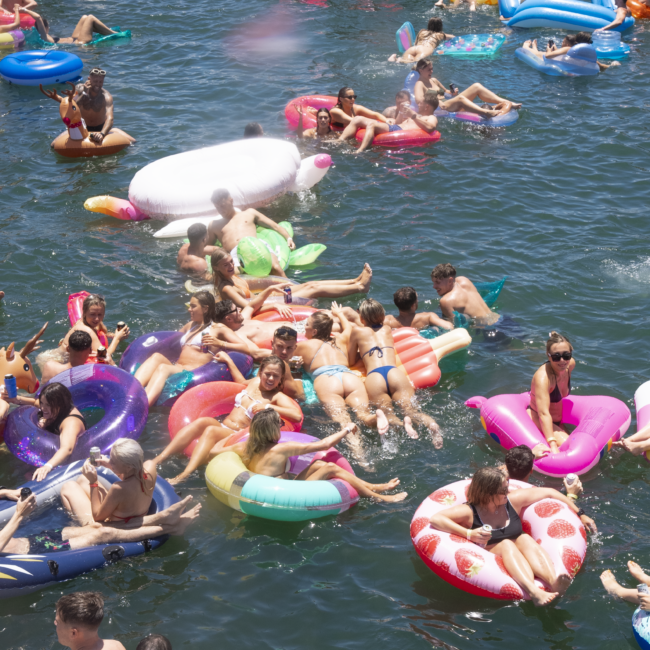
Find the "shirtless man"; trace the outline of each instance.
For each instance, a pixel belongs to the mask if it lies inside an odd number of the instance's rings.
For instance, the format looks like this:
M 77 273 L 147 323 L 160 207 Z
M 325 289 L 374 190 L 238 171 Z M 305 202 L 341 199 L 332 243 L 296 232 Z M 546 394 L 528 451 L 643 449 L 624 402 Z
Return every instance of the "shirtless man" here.
M 384 320 L 384 324 L 394 329 L 402 327 L 409 327 L 421 330 L 431 326 L 449 330 L 453 329 L 453 324 L 443 319 L 433 312 L 423 312 L 417 313 L 418 303 L 418 297 L 417 293 L 413 287 L 403 287 L 394 293 L 394 303 L 399 311 L 398 316 L 386 315 Z
M 86 123 L 87 129 L 90 133 L 90 139 L 99 144 L 103 142 L 104 137 L 110 132 L 114 122 L 113 109 L 113 96 L 103 88 L 106 71 L 94 67 L 85 83 L 77 85 L 75 99 L 80 109 L 82 117 Z
M 428 133 L 433 132 L 437 126 L 438 121 L 434 114 L 439 105 L 437 93 L 433 92 L 427 92 L 418 106 L 419 112 L 414 111 L 410 105 L 410 96 L 406 98 L 396 99 L 396 109 L 395 126 L 400 128 L 392 130 L 411 130 L 420 129 Z
M 66 370 L 85 364 L 92 352 L 92 338 L 87 332 L 80 330 L 76 330 L 70 336 L 67 344 L 65 348 L 69 355 L 69 363 L 62 363 L 52 360 L 47 361 L 43 367 L 42 372 L 41 384 L 45 384 L 58 374 Z
M 212 221 L 208 228 L 208 242 L 220 241 L 224 249 L 230 252 L 236 267 L 239 266 L 236 248 L 240 241 L 246 237 L 257 237 L 256 225 L 260 225 L 273 230 L 286 239 L 290 250 L 295 250 L 295 244 L 287 231 L 270 219 L 256 210 L 251 208 L 241 211 L 235 210 L 233 200 L 228 191 L 224 189 L 218 189 L 213 193 L 212 200 L 222 218 Z M 272 263 L 272 274 L 277 276 L 286 277 L 276 256 L 270 248 Z
M 474 319 L 474 323 L 480 327 L 492 325 L 499 319 L 499 314 L 491 311 L 471 281 L 463 276 L 456 277 L 456 270 L 450 263 L 436 265 L 431 274 L 433 286 L 440 297 L 440 307 L 444 318 L 454 323 L 454 310 L 465 315 L 469 318 Z
M 187 232 L 189 243 L 182 245 L 178 253 L 177 260 L 177 265 L 181 271 L 209 279 L 208 264 L 205 258 L 206 255 L 210 255 L 216 250 L 216 246 L 207 246 L 207 227 L 203 224 L 197 223 L 190 226 Z
M 360 305 L 359 310 L 362 327 L 353 326 L 348 345 L 348 357 L 351 367 L 361 358 L 366 369 L 365 387 L 371 402 L 382 410 L 391 424 L 404 427 L 410 438 L 419 438 L 418 434 L 412 425 L 414 421 L 428 428 L 435 448 L 441 449 L 443 442 L 439 427 L 434 419 L 423 413 L 414 404 L 415 392 L 406 374 L 396 367 L 397 362 L 391 328 L 384 324 L 385 312 L 382 305 L 373 299 L 365 299 Z M 397 404 L 405 414 L 404 423 L 394 414 L 393 403 Z
M 15 6 L 18 5 L 19 9 L 32 9 L 37 6 L 37 2 L 34 0 L 0 0 L 0 9 L 4 12 L 11 13 L 15 13 Z

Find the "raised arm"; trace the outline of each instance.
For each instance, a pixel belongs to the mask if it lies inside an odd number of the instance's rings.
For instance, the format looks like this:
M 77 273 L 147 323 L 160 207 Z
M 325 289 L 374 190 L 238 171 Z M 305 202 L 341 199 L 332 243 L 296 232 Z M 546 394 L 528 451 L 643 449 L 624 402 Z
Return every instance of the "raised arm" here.
M 239 370 L 229 355 L 225 352 L 218 352 L 214 358 L 216 361 L 226 363 L 231 373 L 234 382 L 247 385 L 257 378 L 253 378 L 248 381 Z
M 130 332 L 128 326 L 124 326 L 121 330 L 116 331 L 113 337 L 113 339 L 107 350 L 107 355 L 113 365 L 115 365 L 112 360 L 112 356 L 116 350 L 118 346 L 121 341 L 128 337 Z
M 616 15 L 614 21 L 604 27 L 594 30 L 594 32 L 598 32 L 603 31 L 610 30 L 615 28 L 622 24 L 627 16 L 627 7 L 618 7 L 616 10 Z
M 20 9 L 20 13 L 25 13 L 35 19 L 35 26 L 38 32 L 40 37 L 46 42 L 51 43 L 55 42 L 53 38 L 47 33 L 45 26 L 41 17 L 39 14 L 24 7 Z
M 49 473 L 52 469 L 66 463 L 74 450 L 78 436 L 83 430 L 83 426 L 81 422 L 78 418 L 66 418 L 61 426 L 60 443 L 60 448 L 46 464 L 36 470 L 33 475 L 33 480 L 42 481 Z
M 287 457 L 323 451 L 335 446 L 345 437 L 349 434 L 358 431 L 356 424 L 350 423 L 340 431 L 325 438 L 311 443 L 295 443 L 289 442 L 276 445 L 275 450 L 280 452 Z

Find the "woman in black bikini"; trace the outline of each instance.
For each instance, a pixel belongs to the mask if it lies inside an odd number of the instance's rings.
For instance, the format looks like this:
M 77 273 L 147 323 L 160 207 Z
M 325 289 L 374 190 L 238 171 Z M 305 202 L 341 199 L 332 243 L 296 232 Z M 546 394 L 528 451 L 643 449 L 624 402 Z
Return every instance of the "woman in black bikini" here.
M 86 44 L 93 40 L 95 33 L 105 36 L 111 35 L 117 33 L 92 15 L 85 15 L 80 18 L 71 36 L 72 37 L 52 37 L 49 33 L 49 23 L 37 13 L 27 9 L 21 8 L 19 13 L 25 13 L 35 19 L 35 27 L 39 34 L 42 40 L 48 43 L 71 44 L 81 45 Z
M 551 488 L 538 488 L 520 489 L 509 493 L 508 480 L 501 471 L 495 468 L 482 468 L 475 473 L 467 493 L 467 503 L 438 512 L 430 520 L 431 526 L 439 530 L 454 534 L 486 548 L 490 552 L 501 557 L 506 568 L 512 577 L 531 598 L 536 606 L 546 605 L 567 590 L 572 578 L 567 574 L 556 575 L 553 563 L 547 552 L 529 535 L 524 533 L 520 516 L 523 509 L 545 498 L 551 498 L 563 501 L 573 512 L 577 510 L 571 499 Z M 539 578 L 550 587 L 550 592 L 544 591 L 535 584 L 535 578 Z M 492 527 L 492 532 L 481 529 L 486 523 Z
M 576 364 L 572 354 L 573 349 L 569 339 L 554 331 L 549 334 L 549 338 L 546 344 L 546 352 L 549 360 L 536 371 L 531 383 L 529 414 L 534 423 L 544 435 L 550 448 L 550 453 L 557 453 L 560 446 L 568 439 L 569 435 L 562 424 L 562 399 L 571 393 L 571 374 Z
M 297 104 L 296 109 L 299 116 L 296 132 L 298 138 L 304 139 L 308 138 L 313 139 L 334 139 L 338 137 L 338 134 L 332 130 L 331 125 L 332 120 L 330 112 L 327 108 L 321 108 L 315 111 L 315 116 L 317 124 L 314 128 L 304 129 L 303 122 L 303 107 Z M 312 111 L 315 109 L 309 109 Z

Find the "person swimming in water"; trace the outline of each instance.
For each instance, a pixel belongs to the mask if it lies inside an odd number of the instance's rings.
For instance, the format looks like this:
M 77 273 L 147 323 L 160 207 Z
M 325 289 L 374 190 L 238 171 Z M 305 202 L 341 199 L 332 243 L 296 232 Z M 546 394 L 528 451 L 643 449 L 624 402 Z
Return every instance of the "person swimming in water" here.
M 250 471 L 265 476 L 291 480 L 291 475 L 287 473 L 289 457 L 324 451 L 333 447 L 348 435 L 358 432 L 356 425 L 351 423 L 347 425 L 340 431 L 321 440 L 309 443 L 285 442 L 278 444 L 281 436 L 281 419 L 275 411 L 265 410 L 255 414 L 251 422 L 248 440 L 215 451 L 215 455 L 231 451 L 240 456 Z M 384 484 L 372 484 L 362 480 L 334 463 L 317 460 L 312 463 L 292 480 L 305 481 L 326 480 L 336 478 L 346 481 L 363 497 L 376 499 L 387 502 L 402 502 L 407 496 L 406 492 L 390 495 L 384 493 L 396 489 L 400 482 L 397 477 Z
M 437 47 L 446 40 L 454 37 L 453 35 L 444 33 L 443 28 L 443 21 L 439 18 L 432 18 L 428 21 L 427 28 L 419 31 L 416 38 L 415 44 L 409 48 L 400 56 L 397 54 L 393 54 L 388 58 L 388 62 L 413 63 L 431 56 Z
M 416 291 L 413 287 L 403 287 L 394 293 L 393 297 L 394 303 L 399 312 L 398 316 L 386 315 L 384 319 L 384 324 L 394 329 L 404 327 L 411 327 L 420 330 L 430 327 L 435 327 L 445 330 L 450 330 L 454 328 L 453 324 L 443 319 L 434 312 L 421 312 L 417 313 L 418 305 L 418 295 Z
M 303 107 L 300 105 L 296 105 L 296 111 L 299 116 L 296 132 L 298 138 L 305 139 L 314 139 L 329 140 L 338 138 L 338 134 L 332 130 L 331 125 L 332 120 L 330 112 L 327 108 L 320 108 L 315 111 L 316 127 L 304 129 L 303 124 Z
M 573 349 L 569 339 L 553 330 L 549 335 L 546 345 L 546 354 L 549 360 L 536 371 L 531 383 L 530 402 L 528 412 L 535 425 L 544 435 L 549 446 L 551 454 L 558 452 L 560 446 L 568 439 L 569 435 L 562 423 L 562 415 L 563 411 L 562 400 L 571 393 L 571 375 L 576 363 L 573 357 Z

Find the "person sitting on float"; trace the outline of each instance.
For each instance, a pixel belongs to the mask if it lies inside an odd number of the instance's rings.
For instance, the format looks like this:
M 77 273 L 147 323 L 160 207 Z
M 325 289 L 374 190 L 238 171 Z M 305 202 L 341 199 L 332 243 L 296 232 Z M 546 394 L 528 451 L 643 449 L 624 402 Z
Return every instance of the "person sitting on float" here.
M 546 605 L 559 596 L 563 595 L 571 582 L 571 578 L 566 572 L 556 576 L 553 563 L 547 552 L 529 535 L 524 533 L 520 516 L 523 509 L 546 498 L 552 498 L 561 501 L 575 511 L 575 507 L 572 500 L 554 489 L 536 487 L 509 492 L 508 480 L 498 468 L 481 468 L 474 474 L 467 493 L 467 503 L 441 511 L 431 517 L 430 523 L 433 528 L 456 535 L 486 548 L 490 552 L 501 557 L 508 572 L 517 583 L 530 597 L 536 606 Z M 535 584 L 535 578 L 539 578 L 549 585 L 551 592 L 546 592 Z M 482 529 L 485 523 L 492 527 L 491 533 Z
M 66 370 L 86 364 L 92 352 L 92 339 L 88 332 L 81 330 L 76 330 L 69 336 L 66 350 L 69 360 L 67 363 L 61 363 L 54 360 L 47 361 L 43 367 L 42 372 L 41 383 L 45 384 L 57 375 Z
M 421 130 L 431 134 L 436 128 L 438 124 L 437 117 L 433 114 L 439 105 L 439 101 L 437 93 L 433 91 L 427 91 L 424 95 L 418 106 L 418 111 L 413 110 L 410 105 L 410 100 L 406 101 L 401 101 L 397 108 L 397 116 L 395 119 L 395 126 L 402 130 Z
M 163 451 L 153 461 L 159 465 L 173 455 L 181 453 L 192 441 L 199 440 L 184 471 L 168 481 L 173 484 L 183 481 L 200 466 L 208 463 L 214 456 L 214 448 L 217 443 L 232 434 L 249 426 L 254 414 L 265 409 L 273 409 L 290 422 L 299 422 L 302 418 L 301 409 L 283 392 L 285 367 L 283 359 L 273 356 L 269 356 L 262 360 L 258 375 L 250 379 L 245 379 L 227 353 L 221 352 L 214 356 L 216 360 L 227 364 L 235 382 L 247 387 L 235 397 L 235 405 L 232 411 L 222 422 L 212 417 L 200 417 L 181 429 Z
M 522 103 L 514 103 L 500 97 L 479 83 L 475 83 L 460 93 L 454 86 L 451 99 L 440 98 L 440 108 L 449 112 L 468 112 L 475 113 L 487 119 L 521 108 Z M 438 95 L 443 96 L 447 90 L 440 81 L 433 77 L 433 65 L 431 61 L 420 60 L 414 68 L 420 76 L 414 87 L 414 94 L 415 100 L 418 105 L 423 101 L 425 92 L 429 90 L 436 91 Z M 484 102 L 495 105 L 494 108 L 485 108 L 473 102 L 477 98 Z
M 542 60 L 557 58 L 568 53 L 571 48 L 578 44 L 593 44 L 591 36 L 588 32 L 580 32 L 574 35 L 566 35 L 560 48 L 557 48 L 550 38 L 547 44 L 546 52 L 543 53 L 538 50 L 537 44 L 537 40 L 528 40 L 524 42 L 523 49 L 527 50 Z M 613 66 L 619 66 L 620 62 L 615 61 L 608 65 L 598 61 L 599 71 L 603 71 Z
M 214 337 L 215 305 L 214 297 L 207 291 L 201 291 L 192 295 L 188 309 L 191 321 L 178 330 L 184 334 L 181 340 L 181 352 L 177 361 L 173 362 L 160 353 L 154 353 L 136 370 L 135 377 L 145 389 L 150 406 L 154 405 L 162 392 L 166 381 L 171 376 L 182 372 L 195 370 L 213 360 L 214 353 L 221 349 L 220 342 Z M 236 337 L 232 336 L 230 341 L 237 343 Z M 237 351 L 245 351 L 243 344 Z M 208 351 L 203 350 L 204 345 Z
M 34 406 L 40 408 L 38 426 L 45 430 L 60 437 L 60 448 L 49 461 L 34 472 L 31 480 L 41 481 L 57 466 L 66 464 L 74 450 L 78 436 L 86 430 L 86 421 L 78 409 L 74 407 L 72 395 L 68 388 L 57 382 L 46 384 L 41 391 L 38 400 L 20 395 L 15 398 L 8 397 L 5 386 L 0 393 L 0 398 L 10 404 Z
M 431 56 L 437 47 L 446 40 L 455 37 L 451 34 L 445 34 L 443 30 L 443 21 L 439 18 L 432 18 L 428 21 L 427 28 L 419 31 L 416 38 L 415 44 L 409 48 L 400 56 L 397 54 L 392 54 L 388 60 L 389 62 L 412 63 Z
M 332 118 L 329 109 L 322 107 L 315 111 L 315 118 L 317 123 L 316 127 L 310 128 L 305 130 L 303 126 L 303 107 L 298 104 L 295 109 L 299 116 L 296 131 L 298 139 L 334 139 L 338 137 L 337 133 L 332 130 L 331 126 Z
M 530 401 L 528 412 L 533 422 L 544 435 L 550 449 L 550 453 L 557 453 L 560 446 L 568 439 L 569 434 L 562 424 L 562 399 L 568 396 L 571 391 L 571 375 L 576 363 L 573 357 L 573 348 L 568 338 L 552 330 L 546 343 L 546 354 L 549 360 L 536 371 L 531 382 Z
M 324 451 L 334 446 L 349 434 L 356 433 L 357 428 L 355 424 L 350 423 L 340 431 L 321 440 L 309 443 L 285 442 L 278 444 L 281 436 L 281 421 L 277 413 L 270 411 L 263 411 L 255 414 L 251 422 L 248 440 L 217 450 L 214 456 L 230 451 L 239 455 L 246 466 L 250 471 L 264 476 L 292 480 L 286 470 L 289 457 Z M 334 463 L 317 460 L 292 479 L 308 481 L 325 480 L 336 478 L 346 481 L 358 492 L 361 497 L 374 498 L 386 502 L 396 502 L 403 501 L 407 495 L 406 491 L 391 496 L 383 493 L 394 489 L 401 483 L 397 477 L 384 484 L 372 484 L 362 480 Z
M 246 280 L 236 275 L 232 256 L 225 249 L 219 249 L 211 255 L 211 262 L 216 299 L 230 299 L 240 308 L 251 307 L 255 313 L 261 308 L 267 298 L 274 293 L 282 295 L 283 289 L 290 288 L 293 297 L 309 299 L 322 298 L 337 298 L 359 293 L 368 293 L 372 277 L 372 270 L 369 265 L 365 264 L 362 272 L 357 278 L 348 280 L 331 280 L 311 281 L 301 284 L 293 285 L 288 283 L 272 285 L 253 298 L 247 299 L 251 294 L 249 286 Z M 287 318 L 291 318 L 291 310 L 285 307 L 284 303 L 274 303 L 264 306 L 265 310 L 274 309 Z
M 72 37 L 54 37 L 49 34 L 49 22 L 37 13 L 25 8 L 21 8 L 20 13 L 24 13 L 35 19 L 35 27 L 38 32 L 41 39 L 47 43 L 56 44 L 70 44 L 83 45 L 88 43 L 93 40 L 95 33 L 105 36 L 116 34 L 117 32 L 111 29 L 98 19 L 92 15 L 85 15 L 80 18 L 71 36 Z
M 208 237 L 207 232 L 207 227 L 201 223 L 195 223 L 190 226 L 187 231 L 188 243 L 183 244 L 179 250 L 177 257 L 177 267 L 183 272 L 191 274 L 203 278 L 210 279 L 210 275 L 208 272 L 208 265 L 205 257 L 212 254 L 217 248 L 216 246 L 207 246 Z
M 88 460 L 83 464 L 82 475 L 75 480 L 64 483 L 61 489 L 61 500 L 65 508 L 82 527 L 97 522 L 128 523 L 132 520 L 138 520 L 130 526 L 142 525 L 142 518 L 147 515 L 152 502 L 154 489 L 157 477 L 156 464 L 152 461 L 144 461 L 144 453 L 139 443 L 129 438 L 119 438 L 112 445 L 109 458 L 103 457 L 97 460 L 95 466 Z M 98 483 L 97 466 L 105 467 L 113 471 L 121 480 L 111 485 L 108 491 Z
M 418 330 L 422 330 L 431 327 L 435 327 L 444 330 L 450 330 L 454 328 L 453 324 L 442 318 L 434 312 L 417 312 L 418 306 L 418 295 L 416 291 L 413 287 L 403 287 L 396 291 L 393 296 L 394 303 L 399 312 L 398 316 L 386 315 L 383 323 L 394 329 L 405 327 L 414 328 Z
M 87 332 L 92 338 L 92 353 L 96 354 L 99 347 L 107 348 L 107 361 L 113 365 L 112 356 L 120 342 L 129 336 L 130 330 L 127 326 L 113 333 L 109 332 L 103 322 L 106 310 L 106 302 L 103 296 L 92 294 L 84 299 L 82 307 L 82 316 L 68 332 L 60 344 L 60 348 L 64 351 L 69 342 L 69 338 L 73 332 L 81 330 Z M 109 346 L 108 339 L 112 337 L 113 339 Z

